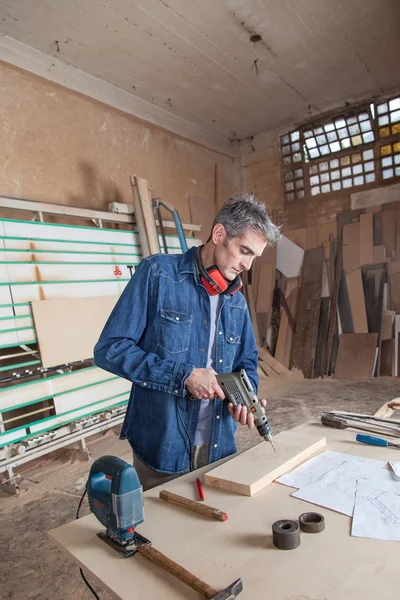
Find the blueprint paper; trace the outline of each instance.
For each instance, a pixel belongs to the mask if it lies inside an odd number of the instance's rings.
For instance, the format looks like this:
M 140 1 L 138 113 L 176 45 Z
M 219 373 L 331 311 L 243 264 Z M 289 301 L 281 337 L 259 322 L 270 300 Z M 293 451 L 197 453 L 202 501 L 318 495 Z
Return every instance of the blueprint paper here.
M 336 468 L 348 460 L 353 459 L 352 455 L 327 450 L 322 453 L 308 460 L 292 471 L 282 476 L 276 480 L 279 483 L 300 489 L 312 482 L 317 481 L 328 472 Z
M 376 478 L 378 479 L 387 477 L 390 472 L 382 468 L 387 464 L 383 461 L 351 456 L 350 458 L 334 469 L 330 470 L 317 480 L 312 482 L 290 495 L 294 497 L 331 509 L 349 516 L 353 515 L 354 506 L 357 484 L 357 480 Z
M 388 472 L 387 478 L 376 481 L 372 480 L 366 481 L 362 480 L 358 481 L 352 526 L 352 536 L 395 541 L 400 541 L 400 482 L 394 481 L 392 473 Z
M 398 461 L 394 462 L 389 462 L 389 464 L 393 471 L 396 477 L 400 479 L 400 462 Z

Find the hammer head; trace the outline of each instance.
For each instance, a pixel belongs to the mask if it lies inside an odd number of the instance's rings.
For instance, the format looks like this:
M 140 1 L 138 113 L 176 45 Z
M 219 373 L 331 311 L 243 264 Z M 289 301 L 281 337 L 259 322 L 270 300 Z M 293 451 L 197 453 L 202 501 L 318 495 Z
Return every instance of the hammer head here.
M 241 578 L 239 578 L 229 586 L 214 596 L 209 600 L 234 600 L 239 594 L 243 589 L 243 584 Z

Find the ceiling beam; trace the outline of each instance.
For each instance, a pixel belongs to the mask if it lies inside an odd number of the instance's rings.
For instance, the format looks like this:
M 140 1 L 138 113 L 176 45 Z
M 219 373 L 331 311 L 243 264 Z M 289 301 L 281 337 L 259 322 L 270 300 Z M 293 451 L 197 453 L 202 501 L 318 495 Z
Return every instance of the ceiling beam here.
M 229 156 L 235 156 L 235 151 L 230 140 L 226 138 L 179 117 L 170 112 L 115 86 L 44 53 L 0 33 L 0 60 L 39 76 L 108 105 L 128 114 L 190 140 Z

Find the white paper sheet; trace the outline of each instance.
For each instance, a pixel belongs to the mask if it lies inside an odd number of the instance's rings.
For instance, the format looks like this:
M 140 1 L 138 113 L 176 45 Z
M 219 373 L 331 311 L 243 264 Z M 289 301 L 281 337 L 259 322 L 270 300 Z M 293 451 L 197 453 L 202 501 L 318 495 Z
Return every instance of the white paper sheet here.
M 400 479 L 400 461 L 395 461 L 397 462 L 389 462 L 389 464 L 393 471 L 396 477 Z
M 317 481 L 328 472 L 336 468 L 342 464 L 347 460 L 354 458 L 352 455 L 327 450 L 322 453 L 308 460 L 292 471 L 282 476 L 276 480 L 279 483 L 300 489 L 306 486 L 312 482 Z
M 374 478 L 383 478 L 390 472 L 382 470 L 386 463 L 382 461 L 352 456 L 340 465 L 324 474 L 323 476 L 295 492 L 291 494 L 292 496 L 336 511 L 351 516 L 353 515 L 356 489 L 358 480 Z
M 359 480 L 357 485 L 356 496 L 352 526 L 352 536 L 396 541 L 400 541 L 400 482 L 394 480 L 393 472 L 387 471 L 386 478 L 375 481 L 372 479 L 367 481 L 363 480 Z

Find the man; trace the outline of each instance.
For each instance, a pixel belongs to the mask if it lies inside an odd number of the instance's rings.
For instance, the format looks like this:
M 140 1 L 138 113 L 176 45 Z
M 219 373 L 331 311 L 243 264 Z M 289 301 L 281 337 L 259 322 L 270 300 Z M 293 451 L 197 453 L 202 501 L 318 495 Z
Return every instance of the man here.
M 197 249 L 193 248 L 182 255 L 153 255 L 142 260 L 111 314 L 94 350 L 94 360 L 99 367 L 130 380 L 133 385 L 120 439 L 128 439 L 133 450 L 135 466 L 145 490 L 236 452 L 234 434 L 238 423 L 254 428 L 254 419 L 245 407 L 228 405 L 216 378 L 217 373 L 237 371 L 244 367 L 256 391 L 258 387 L 258 351 L 245 299 L 239 291 L 241 284 L 240 272 L 249 270 L 254 259 L 260 256 L 267 244 L 275 245 L 280 237 L 279 229 L 268 218 L 264 205 L 256 202 L 252 195 L 231 197 L 215 218 L 210 236 L 205 245 Z

